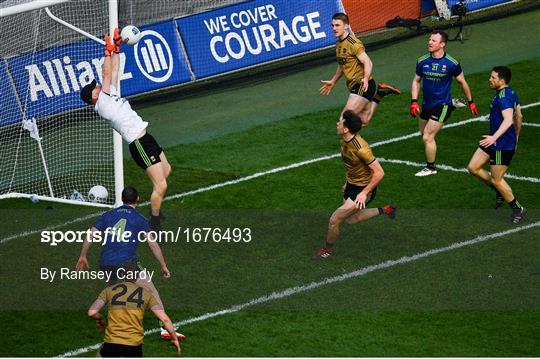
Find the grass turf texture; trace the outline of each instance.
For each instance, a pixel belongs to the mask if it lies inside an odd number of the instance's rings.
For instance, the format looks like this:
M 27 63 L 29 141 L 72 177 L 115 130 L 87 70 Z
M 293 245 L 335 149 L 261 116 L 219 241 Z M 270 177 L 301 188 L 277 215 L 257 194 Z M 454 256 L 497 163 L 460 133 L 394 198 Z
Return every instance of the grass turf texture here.
M 174 321 L 225 308 L 276 291 L 436 248 L 514 227 L 508 223 L 509 209 L 493 211 L 493 193 L 467 174 L 441 171 L 437 176 L 417 180 L 413 175 L 417 168 L 383 163 L 386 173 L 374 206 L 397 200 L 401 208 L 397 222 L 382 218 L 345 228 L 336 246 L 336 256 L 326 263 L 309 260 L 317 247 L 323 244 L 328 216 L 340 202 L 343 168 L 338 158 L 166 203 L 168 218 L 164 227 L 253 225 L 254 239 L 248 245 L 167 243 L 163 248 L 174 276 L 169 282 L 157 277 L 155 281 Z M 188 337 L 183 350 L 184 356 L 540 356 L 537 323 L 540 318 L 538 280 L 538 228 L 383 270 L 220 317 L 188 325 L 181 329 Z M 52 356 L 102 340 L 83 310 L 99 292 L 101 282 L 64 282 L 48 285 L 38 280 L 39 267 L 74 266 L 80 245 L 44 246 L 35 235 L 0 246 L 2 265 L 0 271 L 4 292 L 0 317 L 4 326 L 0 356 Z M 339 151 L 335 122 L 342 107 L 336 107 L 224 135 L 207 141 L 165 148 L 174 170 L 168 185 L 172 194 Z M 52 204 L 55 209 L 46 211 L 44 202 L 29 208 L 29 201 L 0 201 L 3 208 L 18 206 L 21 210 L 3 210 L 2 236 L 64 221 L 96 210 Z M 416 122 L 407 115 L 409 96 L 406 92 L 401 96 L 384 99 L 371 125 L 362 132 L 370 143 L 416 131 Z M 481 135 L 487 132 L 488 123 L 475 123 L 441 131 L 437 138 L 439 146 L 438 161 L 459 168 L 465 167 Z M 522 104 L 539 101 L 537 58 L 512 65 L 513 75 L 512 87 L 518 92 Z M 524 127 L 520 146 L 509 170 L 523 176 L 540 177 L 536 163 L 536 128 Z M 423 150 L 420 137 L 375 148 L 376 156 L 423 162 Z M 526 224 L 539 220 L 538 184 L 509 180 L 517 196 L 531 210 Z M 487 113 L 493 93 L 487 86 L 488 71 L 466 75 L 482 114 Z M 149 198 L 148 180 L 132 162 L 126 159 L 126 183 L 139 187 L 144 200 Z M 145 339 L 145 355 L 170 357 L 174 351 L 153 334 Z M 540 123 L 540 107 L 524 110 L 524 121 Z M 153 270 L 156 264 L 144 244 L 140 251 L 142 261 Z M 450 123 L 471 117 L 465 108 L 453 113 Z M 85 229 L 94 222 L 90 220 L 63 229 Z M 92 248 L 90 261 L 97 267 L 98 245 Z M 146 327 L 155 327 L 155 321 L 148 315 Z
M 164 227 L 195 226 L 252 225 L 254 242 L 242 245 L 181 243 L 162 246 L 177 280 L 165 282 L 160 277 L 155 281 L 175 320 L 226 308 L 278 290 L 355 270 L 359 268 L 510 228 L 507 209 L 492 211 L 493 194 L 467 174 L 446 172 L 421 180 L 439 191 L 421 191 L 412 166 L 382 164 L 387 173 L 374 205 L 397 199 L 402 209 L 398 221 L 391 223 L 385 217 L 344 229 L 336 248 L 337 256 L 324 263 L 309 260 L 318 245 L 323 243 L 327 217 L 339 201 L 343 170 L 341 161 L 337 158 L 167 203 L 169 217 Z M 182 327 L 188 337 L 183 353 L 187 356 L 313 355 L 378 356 L 440 355 L 445 356 L 537 356 L 540 352 L 534 328 L 539 319 L 537 282 L 539 260 L 530 253 L 538 253 L 538 229 L 531 230 L 373 273 L 228 315 Z M 6 292 L 3 307 L 33 309 L 1 312 L 6 331 L 1 355 L 53 355 L 101 341 L 83 310 L 99 290 L 100 283 L 81 284 L 67 281 L 49 285 L 36 279 L 38 267 L 73 266 L 80 248 L 75 245 L 48 248 L 34 236 L 6 244 L 0 250 L 7 255 L 1 270 Z M 334 125 L 339 108 L 266 125 L 204 143 L 167 148 L 174 169 L 170 187 L 182 191 L 338 151 Z M 406 116 L 407 96 L 386 99 L 372 123 L 363 134 L 371 143 L 415 131 L 415 122 Z M 488 124 L 475 123 L 442 131 L 438 137 L 440 162 L 463 168 Z M 514 174 L 539 177 L 538 168 L 528 166 L 537 146 L 533 128 L 524 127 L 520 148 L 510 168 Z M 373 149 L 378 156 L 423 162 L 419 137 Z M 516 88 L 523 104 L 540 100 L 534 91 L 518 81 L 526 75 L 533 82 L 535 60 L 512 65 Z M 531 210 L 528 223 L 539 219 L 537 184 L 511 180 L 514 190 Z M 486 109 L 491 91 L 483 91 L 487 72 L 467 76 L 481 109 Z M 171 349 L 153 335 L 145 339 L 146 355 L 172 355 Z M 34 335 L 32 348 L 21 344 L 20 333 L 36 327 L 52 327 L 46 336 Z M 146 195 L 146 180 L 130 162 L 126 162 L 128 177 Z M 62 206 L 52 211 L 41 208 L 18 210 L 26 213 L 11 216 L 39 218 L 38 212 L 66 211 L 58 222 L 73 215 Z M 154 262 L 147 248 L 140 249 L 142 261 L 152 268 Z M 455 111 L 452 122 L 470 117 L 465 110 Z M 48 219 L 32 220 L 35 227 L 54 222 L 52 213 Z M 525 121 L 535 118 L 536 108 L 524 111 Z M 91 263 L 96 263 L 99 250 L 97 245 L 92 250 Z M 84 229 L 93 222 L 88 220 L 69 229 Z M 430 222 L 430 231 L 425 231 L 425 219 Z M 19 263 L 24 256 L 26 264 L 21 270 Z M 156 325 L 148 316 L 147 327 Z M 275 139 L 287 139 L 287 147 Z M 261 210 L 244 210 L 240 208 L 265 208 Z

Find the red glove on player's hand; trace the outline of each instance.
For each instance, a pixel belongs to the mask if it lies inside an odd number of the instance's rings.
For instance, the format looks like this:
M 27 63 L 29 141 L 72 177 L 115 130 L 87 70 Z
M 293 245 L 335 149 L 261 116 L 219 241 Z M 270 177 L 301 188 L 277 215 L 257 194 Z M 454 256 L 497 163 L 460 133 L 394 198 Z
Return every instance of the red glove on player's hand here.
M 412 117 L 416 117 L 419 115 L 421 111 L 417 100 L 411 100 L 410 110 L 410 114 Z
M 473 100 L 469 101 L 469 108 L 472 115 L 477 116 L 478 114 L 478 110 Z
M 119 53 L 120 51 L 120 46 L 122 42 L 122 38 L 119 32 L 119 28 L 115 28 L 113 38 L 113 39 L 115 47 L 114 53 Z
M 105 46 L 105 57 L 110 56 L 111 56 L 112 53 L 115 52 L 116 47 L 114 43 L 111 43 L 109 34 L 104 36 Z

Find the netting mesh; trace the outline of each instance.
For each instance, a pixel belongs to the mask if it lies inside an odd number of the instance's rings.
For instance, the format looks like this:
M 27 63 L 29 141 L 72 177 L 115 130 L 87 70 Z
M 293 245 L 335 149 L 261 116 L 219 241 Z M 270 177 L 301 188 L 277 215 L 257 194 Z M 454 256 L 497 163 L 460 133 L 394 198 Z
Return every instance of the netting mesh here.
M 83 46 L 66 45 L 80 40 L 82 36 L 53 21 L 42 9 L 2 18 L 0 25 L 0 85 L 1 89 L 0 132 L 0 194 L 15 192 L 71 199 L 76 191 L 85 196 L 93 185 L 104 185 L 109 191 L 108 204 L 114 203 L 114 173 L 112 137 L 112 129 L 89 107 L 82 110 L 73 110 L 81 107 L 79 92 L 82 87 L 98 76 L 96 65 L 102 55 L 97 45 Z M 51 8 L 55 15 L 91 33 L 99 36 L 108 26 L 107 1 L 80 1 Z M 35 121 L 41 140 L 31 137 L 31 132 L 23 127 L 23 120 Z M 94 59 L 93 63 L 83 62 L 82 59 Z M 31 31 L 21 31 L 22 27 Z
M 104 185 L 109 191 L 108 203 L 114 203 L 114 184 L 112 132 L 108 124 L 89 107 L 81 108 L 80 89 L 95 78 L 99 80 L 103 49 L 98 44 L 54 21 L 46 14 L 44 9 L 0 18 L 0 157 L 0 195 L 14 192 L 70 198 L 75 190 L 85 195 L 93 185 Z M 435 28 L 456 28 L 456 19 L 440 20 L 433 9 L 427 11 L 423 8 L 428 2 L 420 0 L 344 0 L 340 3 L 351 18 L 351 26 L 369 48 L 384 46 L 405 37 L 414 36 Z M 216 8 L 249 1 L 241 0 L 154 0 L 118 0 L 120 28 L 129 23 L 141 26 L 196 14 Z M 54 15 L 97 37 L 108 31 L 108 0 L 75 0 L 50 7 Z M 464 23 L 484 21 L 539 7 L 540 0 L 520 0 L 490 9 L 468 14 L 462 19 Z M 234 71 L 242 71 L 244 67 L 222 69 L 226 65 L 202 61 L 192 62 L 192 69 L 203 78 L 216 74 L 221 76 Z M 291 59 L 271 58 L 276 42 L 269 42 L 264 45 L 267 51 L 260 54 L 261 64 L 274 60 L 277 67 L 292 69 Z M 35 120 L 42 142 L 31 137 L 31 132 L 23 128 L 23 120 Z M 180 33 L 190 32 L 190 36 L 201 36 L 190 41 L 195 48 L 208 46 L 201 34 L 185 29 L 179 29 Z M 388 21 L 396 18 L 420 20 L 417 25 L 405 23 L 393 28 L 388 27 Z M 30 0 L 0 0 L 0 11 L 11 6 L 34 2 Z M 333 60 L 333 55 L 328 51 L 309 51 L 310 55 Z M 186 46 L 186 55 L 193 61 L 194 53 Z M 232 48 L 228 57 L 238 55 L 239 49 Z M 328 2 L 322 1 L 312 2 L 320 8 Z M 220 56 L 224 57 L 223 43 L 219 43 Z M 288 40 L 294 42 L 291 35 L 284 33 Z M 295 55 L 295 61 L 302 61 L 302 56 Z M 193 80 L 188 74 L 184 84 Z M 282 5 L 286 11 L 294 5 L 289 5 Z M 148 81 L 142 77 L 132 82 Z M 313 36 L 321 29 L 315 29 Z
M 40 9 L 0 18 L 0 138 L 0 195 L 12 193 L 32 194 L 70 199 L 82 199 L 93 185 L 104 185 L 109 191 L 108 204 L 114 204 L 114 169 L 112 137 L 113 133 L 108 124 L 96 114 L 90 106 L 81 110 L 80 89 L 95 78 L 100 80 L 102 48 L 84 36 L 60 24 L 49 17 L 44 9 Z M 238 0 L 164 1 L 119 0 L 119 25 L 131 24 L 144 25 L 217 7 L 239 2 Z M 51 6 L 50 10 L 57 17 L 97 37 L 108 31 L 108 0 L 78 0 Z M 0 9 L 32 2 L 27 0 L 9 0 L 0 2 Z M 24 121 L 34 121 L 39 133 L 39 141 L 23 125 Z

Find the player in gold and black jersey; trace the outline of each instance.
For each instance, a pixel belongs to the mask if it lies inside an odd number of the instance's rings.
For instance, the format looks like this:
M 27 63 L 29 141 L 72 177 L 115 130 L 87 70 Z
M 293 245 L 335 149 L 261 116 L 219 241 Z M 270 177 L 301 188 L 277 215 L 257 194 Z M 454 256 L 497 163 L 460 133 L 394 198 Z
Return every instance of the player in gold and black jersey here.
M 377 85 L 375 81 L 372 77 L 372 72 L 373 64 L 366 52 L 363 44 L 350 30 L 349 19 L 347 15 L 343 13 L 336 13 L 333 17 L 332 23 L 333 33 L 339 39 L 336 43 L 336 55 L 338 66 L 334 75 L 331 80 L 322 80 L 323 86 L 319 89 L 321 95 L 328 95 L 341 76 L 345 76 L 350 94 L 346 105 L 342 112 L 350 110 L 357 114 L 360 118 L 363 126 L 366 126 L 370 121 L 381 99 L 387 95 L 395 94 L 399 95 L 400 91 L 393 86 L 382 83 Z
M 379 215 L 385 214 L 394 219 L 396 215 L 397 205 L 389 205 L 379 208 L 367 208 L 368 204 L 374 199 L 377 191 L 377 185 L 384 176 L 383 168 L 374 156 L 369 145 L 358 133 L 362 126 L 356 114 L 351 111 L 345 111 L 337 124 L 338 133 L 341 137 L 341 154 L 346 170 L 346 180 L 342 190 L 344 194 L 343 204 L 332 215 L 329 221 L 326 243 L 324 247 L 319 250 L 315 258 L 327 258 L 333 254 L 333 246 L 338 237 L 340 224 L 345 221 L 349 225 L 372 218 Z
M 142 323 L 145 309 L 150 309 L 154 314 L 164 325 L 171 337 L 171 343 L 175 346 L 178 353 L 180 353 L 179 341 L 183 340 L 183 335 L 178 336 L 169 317 L 164 310 L 162 305 L 150 291 L 131 282 L 125 281 L 118 281 L 107 286 L 101 293 L 88 310 L 88 315 L 95 320 L 99 327 L 105 330 L 104 343 L 98 353 L 103 357 L 143 357 L 142 349 L 144 334 L 144 329 Z M 108 309 L 107 321 L 99 312 L 105 305 Z

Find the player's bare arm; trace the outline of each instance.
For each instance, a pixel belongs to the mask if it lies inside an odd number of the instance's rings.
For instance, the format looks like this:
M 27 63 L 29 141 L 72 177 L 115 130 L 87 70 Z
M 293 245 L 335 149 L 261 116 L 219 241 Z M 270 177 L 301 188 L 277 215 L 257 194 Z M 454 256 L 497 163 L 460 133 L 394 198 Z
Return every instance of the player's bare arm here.
M 102 90 L 106 93 L 110 94 L 110 88 L 111 84 L 114 86 L 118 86 L 118 80 L 119 58 L 120 60 L 119 51 L 119 47 L 121 42 L 121 38 L 118 31 L 118 28 L 116 28 L 112 38 L 107 34 L 104 39 L 105 43 L 105 50 L 104 61 L 102 67 Z
M 111 78 L 111 84 L 117 88 L 119 87 L 119 73 L 120 55 L 119 50 L 120 52 L 120 46 L 123 39 L 120 37 L 118 28 L 116 28 L 114 32 L 113 41 L 115 47 L 113 52 L 111 55 L 111 65 L 112 69 Z
M 110 94 L 110 86 L 112 78 L 112 72 L 111 49 L 111 45 L 106 43 L 109 41 L 108 36 L 105 37 L 106 45 L 106 53 L 102 67 L 102 81 L 101 88 L 105 93 Z M 106 54 L 109 53 L 109 55 Z
M 329 95 L 333 88 L 337 82 L 341 77 L 343 73 L 341 66 L 342 65 L 338 65 L 335 73 L 331 80 L 321 80 L 321 83 L 323 83 L 323 85 L 319 90 L 320 94 L 323 95 Z
M 418 101 L 421 85 L 421 80 L 422 78 L 416 74 L 415 75 L 412 82 L 411 89 L 411 97 L 410 114 L 412 117 L 416 117 L 420 114 L 421 110 Z
M 512 126 L 514 119 L 514 115 L 513 113 L 514 111 L 511 107 L 502 111 L 503 121 L 496 132 L 492 135 L 483 135 L 483 139 L 480 141 L 480 145 L 486 148 L 496 143 L 497 139 L 502 135 Z
M 91 246 L 93 237 L 95 233 L 100 231 L 96 228 L 94 227 L 93 226 L 87 234 L 87 237 L 82 246 L 80 255 L 78 260 L 76 264 L 76 269 L 80 271 L 86 270 L 90 267 L 87 258 L 90 246 Z
M 88 316 L 95 320 L 97 325 L 99 329 L 104 330 L 106 326 L 106 321 L 104 317 L 100 314 L 100 310 L 104 307 L 105 303 L 103 300 L 98 298 L 94 302 L 90 307 L 88 310 Z
M 176 348 L 178 354 L 180 354 L 181 350 L 179 343 L 179 339 L 178 339 L 176 331 L 169 317 L 164 310 L 160 305 L 153 306 L 151 309 L 155 316 L 162 322 L 164 327 L 168 331 L 171 336 L 171 342 Z
M 171 274 L 168 268 L 160 247 L 156 240 L 154 238 L 150 238 L 147 242 L 154 256 L 158 262 L 160 266 L 161 271 L 164 277 L 165 278 L 169 278 Z
M 475 104 L 473 100 L 472 93 L 468 84 L 466 80 L 463 72 L 461 72 L 456 78 L 456 79 L 460 85 L 467 100 L 469 104 L 469 108 L 472 115 L 478 115 L 478 111 Z
M 365 204 L 367 197 L 373 190 L 383 178 L 385 174 L 383 169 L 378 160 L 374 160 L 369 166 L 373 173 L 373 175 L 370 181 L 366 187 L 358 194 L 354 202 L 355 202 L 357 208 L 361 209 L 365 208 Z
M 373 65 L 371 60 L 369 56 L 368 56 L 366 52 L 363 52 L 356 55 L 359 61 L 363 64 L 364 68 L 364 77 L 362 80 L 362 91 L 364 92 L 368 90 L 369 82 L 369 80 L 372 74 Z
M 519 138 L 522 126 L 523 117 L 521 109 L 521 107 L 519 104 L 515 107 L 514 116 L 514 123 L 516 134 L 516 141 L 519 141 Z

